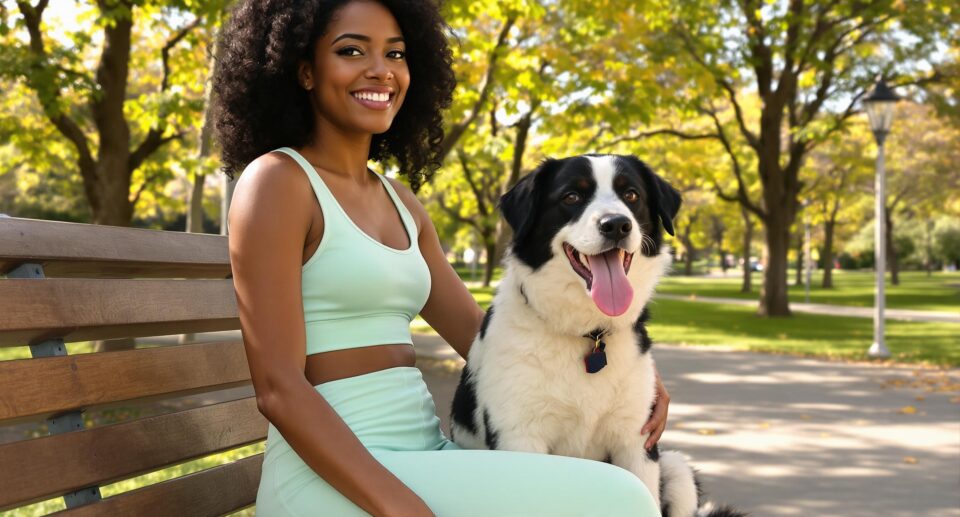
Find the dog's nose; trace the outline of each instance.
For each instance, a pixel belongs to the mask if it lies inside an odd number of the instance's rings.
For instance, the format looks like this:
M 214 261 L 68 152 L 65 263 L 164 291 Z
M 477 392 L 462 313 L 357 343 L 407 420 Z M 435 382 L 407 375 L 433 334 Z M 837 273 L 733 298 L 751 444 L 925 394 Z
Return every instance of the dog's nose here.
M 632 224 L 631 219 L 623 215 L 606 215 L 601 218 L 599 222 L 599 228 L 601 235 L 615 241 L 618 241 L 628 236 L 632 229 Z

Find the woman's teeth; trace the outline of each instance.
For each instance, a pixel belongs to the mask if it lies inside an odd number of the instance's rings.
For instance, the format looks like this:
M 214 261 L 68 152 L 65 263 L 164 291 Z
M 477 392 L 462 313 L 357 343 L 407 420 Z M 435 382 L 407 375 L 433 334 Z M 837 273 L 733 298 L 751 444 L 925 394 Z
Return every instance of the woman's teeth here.
M 353 94 L 357 99 L 379 102 L 387 102 L 391 96 L 387 93 L 359 92 L 358 92 L 356 92 Z

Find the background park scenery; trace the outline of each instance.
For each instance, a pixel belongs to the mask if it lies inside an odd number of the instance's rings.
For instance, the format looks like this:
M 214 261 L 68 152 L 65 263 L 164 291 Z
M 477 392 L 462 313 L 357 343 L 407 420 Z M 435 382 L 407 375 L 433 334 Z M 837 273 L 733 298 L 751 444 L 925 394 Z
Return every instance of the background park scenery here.
M 665 440 L 703 457 L 703 469 L 719 498 L 762 515 L 960 515 L 960 373 L 960 17 L 960 9 L 951 1 L 655 0 L 450 0 L 444 2 L 458 84 L 453 104 L 445 114 L 444 165 L 419 191 L 452 261 L 482 306 L 488 306 L 500 275 L 498 264 L 511 235 L 495 209 L 500 196 L 545 158 L 593 152 L 637 155 L 682 192 L 684 201 L 675 224 L 673 271 L 659 286 L 649 333 L 664 351 L 658 363 L 674 399 Z M 209 117 L 216 37 L 230 10 L 228 0 L 110 0 L 90 1 L 0 0 L 0 213 L 13 217 L 219 234 L 230 188 L 221 172 Z M 873 339 L 876 143 L 863 103 L 880 78 L 901 97 L 885 145 L 886 192 L 884 207 L 888 359 L 870 361 L 866 353 Z M 104 497 L 261 451 L 262 443 L 101 488 Z M 439 391 L 446 390 L 461 364 L 442 350 L 425 345 L 421 360 Z M 809 388 L 813 400 L 849 381 L 861 392 L 852 399 L 800 403 L 789 398 Z M 98 413 L 96 426 L 153 409 L 134 407 Z M 16 515 L 39 515 L 64 507 L 60 498 L 12 511 Z M 749 465 L 794 463 L 803 456 L 810 476 Z M 0 425 L 0 445 L 40 431 Z M 719 402 L 702 393 L 766 385 Z M 0 361 L 30 358 L 30 350 L 25 347 L 0 348 Z M 810 473 L 823 472 L 839 457 L 849 469 L 820 476 L 837 482 L 829 487 Z M 425 344 L 436 338 L 419 319 L 413 327 Z M 69 343 L 69 354 L 93 352 L 96 343 Z M 768 457 L 751 456 L 748 444 L 774 448 Z M 811 440 L 820 449 L 777 447 Z M 371 164 L 372 168 L 393 175 L 393 163 Z M 772 445 L 756 436 L 783 431 Z M 897 479 L 904 492 L 881 488 Z M 743 485 L 758 487 L 766 496 L 753 495 Z M 850 443 L 871 443 L 859 454 Z M 921 436 L 926 450 L 909 448 Z M 791 414 L 762 413 L 792 407 Z M 435 393 L 441 415 L 444 395 Z M 816 485 L 822 492 L 799 496 Z

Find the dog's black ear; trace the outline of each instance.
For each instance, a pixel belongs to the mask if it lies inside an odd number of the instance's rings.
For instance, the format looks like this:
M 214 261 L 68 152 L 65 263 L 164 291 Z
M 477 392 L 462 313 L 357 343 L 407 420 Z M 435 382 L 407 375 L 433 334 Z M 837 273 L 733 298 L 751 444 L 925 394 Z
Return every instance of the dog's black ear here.
M 531 231 L 539 202 L 538 197 L 535 192 L 535 187 L 537 183 L 542 181 L 542 177 L 559 164 L 559 160 L 547 159 L 536 170 L 521 179 L 505 194 L 500 199 L 499 208 L 507 222 L 514 231 L 514 241 L 522 241 L 530 230 Z
M 674 235 L 673 220 L 678 212 L 682 202 L 680 193 L 667 182 L 654 172 L 643 162 L 634 156 L 629 157 L 642 173 L 648 190 L 648 199 L 653 215 L 659 217 L 666 232 L 672 236 Z

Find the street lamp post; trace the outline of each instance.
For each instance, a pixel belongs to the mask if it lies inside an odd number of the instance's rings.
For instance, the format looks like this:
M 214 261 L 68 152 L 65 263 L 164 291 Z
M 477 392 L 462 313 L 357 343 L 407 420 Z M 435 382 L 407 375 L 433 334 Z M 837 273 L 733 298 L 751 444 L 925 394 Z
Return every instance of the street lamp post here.
M 885 230 L 885 176 L 884 143 L 892 124 L 895 103 L 900 99 L 886 84 L 883 79 L 879 79 L 870 95 L 864 99 L 864 106 L 869 118 L 870 124 L 878 146 L 878 152 L 876 160 L 875 205 L 875 266 L 876 274 L 874 328 L 874 340 L 868 352 L 869 357 L 885 358 L 891 355 L 884 342 L 885 268 L 886 235 Z

